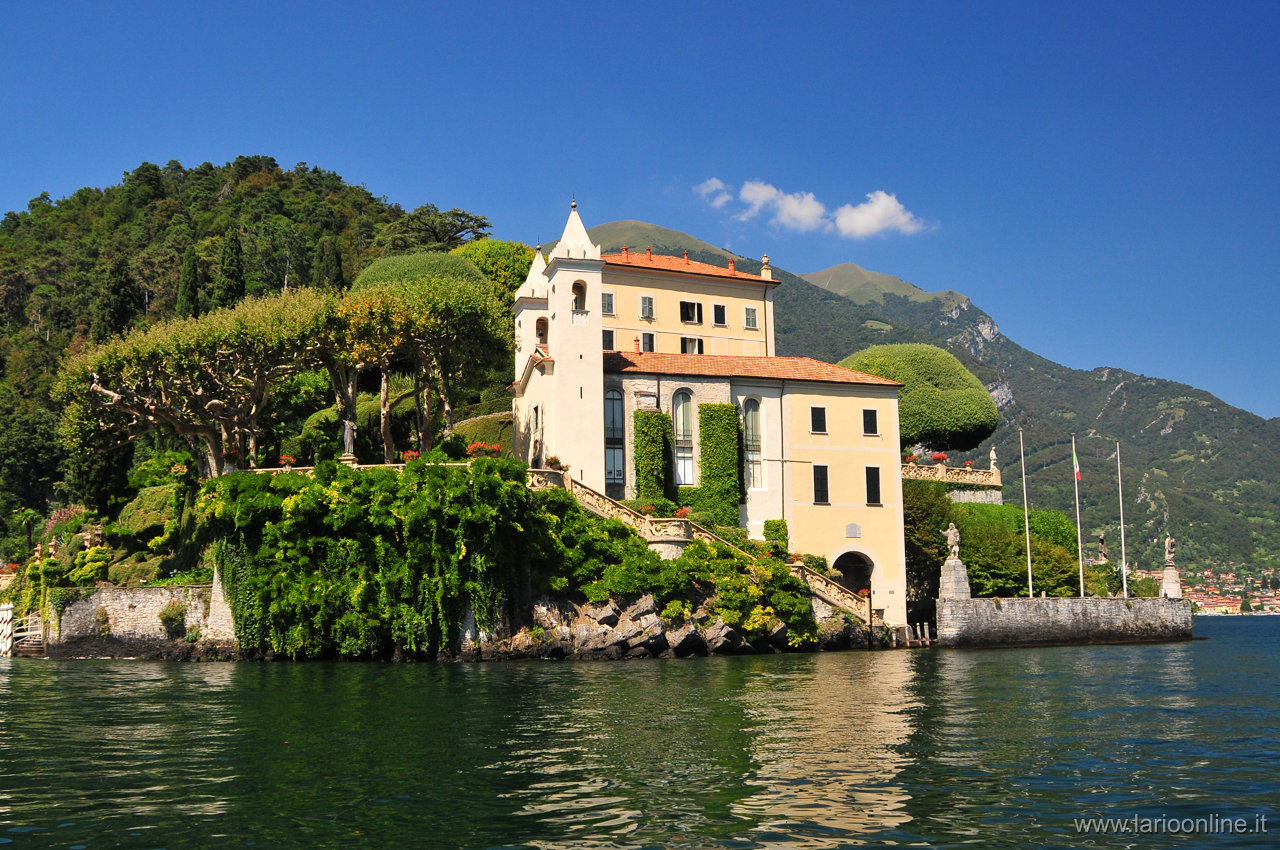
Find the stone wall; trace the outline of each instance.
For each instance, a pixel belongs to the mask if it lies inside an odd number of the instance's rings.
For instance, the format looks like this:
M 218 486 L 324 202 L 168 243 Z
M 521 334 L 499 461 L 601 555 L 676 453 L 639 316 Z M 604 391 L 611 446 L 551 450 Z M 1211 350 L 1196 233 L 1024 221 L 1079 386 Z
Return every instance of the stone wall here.
M 1087 598 L 939 599 L 937 603 L 938 644 L 945 646 L 980 646 L 1105 643 L 1112 642 L 1183 640 L 1192 637 L 1192 619 L 1189 601 L 1180 599 L 1146 598 L 1123 599 Z
M 100 608 L 105 610 L 107 619 L 106 628 L 110 637 L 123 641 L 151 642 L 169 639 L 159 618 L 160 610 L 173 599 L 186 604 L 185 622 L 188 632 L 198 629 L 202 640 L 210 640 L 220 643 L 235 643 L 235 636 L 231 613 L 222 593 L 221 583 L 215 578 L 213 585 L 121 588 L 117 587 L 102 587 L 92 595 L 68 606 L 63 612 L 61 618 L 51 625 L 49 640 L 50 644 L 65 643 L 80 639 L 104 637 L 98 614 Z
M 972 490 L 955 490 L 949 491 L 948 496 L 953 503 L 973 503 L 1003 505 L 1003 494 L 1000 488 Z

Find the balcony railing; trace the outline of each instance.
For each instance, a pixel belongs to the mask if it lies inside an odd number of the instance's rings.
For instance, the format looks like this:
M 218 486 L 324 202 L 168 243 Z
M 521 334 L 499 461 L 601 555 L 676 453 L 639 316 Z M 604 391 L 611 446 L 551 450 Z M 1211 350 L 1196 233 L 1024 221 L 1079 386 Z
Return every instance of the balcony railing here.
M 949 467 L 941 463 L 930 465 L 920 465 L 905 462 L 902 466 L 902 479 L 936 481 L 952 484 L 967 484 L 993 488 L 1002 488 L 1002 481 L 999 469 L 981 469 L 969 467 Z
M 572 311 L 572 324 L 576 326 L 586 326 L 588 323 L 588 319 L 589 311 L 576 309 Z

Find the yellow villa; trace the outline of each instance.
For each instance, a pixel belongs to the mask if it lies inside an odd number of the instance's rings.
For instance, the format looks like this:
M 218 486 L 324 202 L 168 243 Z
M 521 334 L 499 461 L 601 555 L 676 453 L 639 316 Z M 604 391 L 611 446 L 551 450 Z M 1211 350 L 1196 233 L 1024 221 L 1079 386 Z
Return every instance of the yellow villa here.
M 516 454 L 535 468 L 557 456 L 574 479 L 616 500 L 634 497 L 633 422 L 637 410 L 660 410 L 672 416 L 675 484 L 694 487 L 700 483 L 698 404 L 731 403 L 738 407 L 743 429 L 742 475 L 747 489 L 739 521 L 752 537 L 762 539 L 765 520 L 786 519 L 792 550 L 824 555 L 853 591 L 870 587 L 872 603 L 890 627 L 906 625 L 906 581 L 898 423 L 898 383 L 808 358 L 775 356 L 773 281 L 767 255 L 759 275 L 690 260 L 627 249 L 606 256 L 590 239 L 574 204 L 559 242 L 547 257 L 540 250 L 514 304 L 516 332 L 515 397 Z

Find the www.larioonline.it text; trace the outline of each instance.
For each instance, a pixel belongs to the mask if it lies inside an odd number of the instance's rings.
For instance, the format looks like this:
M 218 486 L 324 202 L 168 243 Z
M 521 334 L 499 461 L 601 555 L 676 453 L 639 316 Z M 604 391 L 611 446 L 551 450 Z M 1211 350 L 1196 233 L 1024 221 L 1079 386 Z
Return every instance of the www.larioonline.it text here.
M 1257 813 L 1252 817 L 1223 817 L 1216 815 L 1201 817 L 1172 817 L 1164 815 L 1157 817 L 1141 817 L 1137 815 L 1123 818 L 1073 818 L 1075 831 L 1081 834 L 1267 834 L 1267 815 Z

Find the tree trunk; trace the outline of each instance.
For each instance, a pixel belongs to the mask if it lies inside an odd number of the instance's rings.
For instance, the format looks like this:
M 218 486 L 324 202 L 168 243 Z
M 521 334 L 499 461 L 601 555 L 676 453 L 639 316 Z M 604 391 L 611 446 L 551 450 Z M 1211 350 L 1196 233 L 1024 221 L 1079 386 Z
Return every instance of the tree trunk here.
M 381 371 L 380 394 L 380 421 L 384 452 L 384 463 L 389 464 L 394 463 L 395 450 L 391 427 L 390 400 L 389 396 L 390 388 L 390 380 L 389 369 L 384 365 Z

